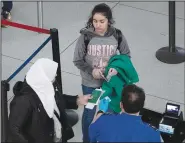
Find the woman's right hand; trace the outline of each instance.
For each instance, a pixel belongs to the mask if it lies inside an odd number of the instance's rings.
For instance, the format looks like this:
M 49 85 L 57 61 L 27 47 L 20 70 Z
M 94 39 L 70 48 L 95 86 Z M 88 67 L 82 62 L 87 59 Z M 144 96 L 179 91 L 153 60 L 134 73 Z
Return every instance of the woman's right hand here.
M 93 68 L 92 75 L 94 78 L 95 79 L 102 79 L 101 73 L 101 69 L 95 68 L 94 70 Z

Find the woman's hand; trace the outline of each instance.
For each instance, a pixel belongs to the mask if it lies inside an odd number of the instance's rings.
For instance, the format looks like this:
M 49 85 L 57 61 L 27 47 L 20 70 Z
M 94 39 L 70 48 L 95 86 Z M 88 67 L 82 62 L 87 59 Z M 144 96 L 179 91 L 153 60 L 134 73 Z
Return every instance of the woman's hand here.
M 109 75 L 113 76 L 116 75 L 118 74 L 116 73 L 118 73 L 116 69 L 112 68 L 110 68 L 108 74 Z
M 78 96 L 77 101 L 77 105 L 86 105 L 87 104 L 89 99 L 93 99 L 92 98 L 91 94 L 86 94 L 88 95 L 82 95 Z
M 95 79 L 102 79 L 101 73 L 101 69 L 97 68 L 95 68 L 94 70 L 93 68 L 92 75 L 94 78 Z

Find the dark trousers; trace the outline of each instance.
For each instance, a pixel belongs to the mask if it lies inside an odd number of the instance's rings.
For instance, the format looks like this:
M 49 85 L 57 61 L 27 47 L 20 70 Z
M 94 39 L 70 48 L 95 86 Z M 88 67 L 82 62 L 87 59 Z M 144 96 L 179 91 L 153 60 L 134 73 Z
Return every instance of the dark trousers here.
M 67 119 L 70 126 L 72 127 L 77 123 L 79 119 L 78 115 L 74 110 L 70 109 L 66 109 Z
M 67 143 L 69 139 L 71 139 L 74 135 L 73 129 L 71 127 L 73 127 L 78 121 L 79 120 L 78 115 L 74 110 L 70 109 L 66 109 L 67 119 L 68 123 L 70 127 L 68 128 L 67 128 L 64 130 L 62 130 L 62 137 L 60 141 L 58 142 L 63 143 Z
M 6 11 L 9 12 L 11 11 L 13 6 L 13 2 L 11 1 L 2 1 L 3 3 L 2 12 Z

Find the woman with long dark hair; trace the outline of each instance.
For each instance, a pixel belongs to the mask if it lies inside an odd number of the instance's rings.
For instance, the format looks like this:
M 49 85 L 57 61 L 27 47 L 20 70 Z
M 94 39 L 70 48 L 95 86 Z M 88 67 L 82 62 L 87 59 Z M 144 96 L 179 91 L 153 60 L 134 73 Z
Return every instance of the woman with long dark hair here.
M 75 48 L 74 57 L 73 61 L 75 66 L 80 69 L 80 73 L 82 78 L 82 88 L 83 94 L 91 94 L 94 89 L 101 87 L 104 79 L 102 75 L 108 62 L 111 57 L 117 54 L 117 52 L 130 56 L 130 51 L 126 40 L 121 31 L 113 26 L 114 22 L 111 9 L 108 5 L 103 3 L 95 6 L 92 11 L 90 17 L 87 22 L 86 27 L 81 30 L 81 34 L 78 40 Z M 84 108 L 82 120 L 82 124 L 83 140 L 85 142 L 89 142 L 88 129 L 93 119 L 95 112 L 95 106 L 93 110 Z M 116 69 L 111 69 L 110 73 L 111 72 L 116 73 Z

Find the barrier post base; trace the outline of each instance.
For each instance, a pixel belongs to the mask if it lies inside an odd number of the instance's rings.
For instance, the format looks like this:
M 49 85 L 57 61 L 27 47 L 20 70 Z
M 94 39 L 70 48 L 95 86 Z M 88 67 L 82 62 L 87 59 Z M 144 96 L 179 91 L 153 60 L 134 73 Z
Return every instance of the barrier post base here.
M 159 61 L 170 64 L 177 64 L 185 62 L 185 49 L 180 47 L 175 47 L 175 52 L 171 52 L 169 49 L 169 47 L 163 47 L 156 52 L 156 57 Z

